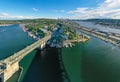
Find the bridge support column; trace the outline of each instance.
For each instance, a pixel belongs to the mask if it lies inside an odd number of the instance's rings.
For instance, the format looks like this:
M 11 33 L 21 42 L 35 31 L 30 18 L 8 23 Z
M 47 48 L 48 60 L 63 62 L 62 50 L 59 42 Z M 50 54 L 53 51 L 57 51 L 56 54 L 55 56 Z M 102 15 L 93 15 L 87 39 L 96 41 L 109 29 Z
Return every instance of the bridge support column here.
M 0 74 L 0 82 L 4 82 L 4 75 L 2 71 Z
M 41 50 L 45 47 L 46 43 L 45 42 L 41 44 L 38 49 Z
M 1 70 L 3 70 L 0 74 L 0 82 L 6 82 L 15 72 L 19 70 L 19 66 L 18 62 L 16 62 L 12 64 L 6 63 L 8 64 L 2 64 L 4 65 L 0 66 L 1 68 Z

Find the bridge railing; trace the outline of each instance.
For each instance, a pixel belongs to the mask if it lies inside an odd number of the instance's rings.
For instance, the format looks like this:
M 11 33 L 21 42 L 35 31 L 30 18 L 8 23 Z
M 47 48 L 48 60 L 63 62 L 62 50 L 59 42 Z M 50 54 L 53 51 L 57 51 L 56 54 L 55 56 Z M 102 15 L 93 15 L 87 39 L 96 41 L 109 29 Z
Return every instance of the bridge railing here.
M 51 35 L 48 35 L 42 39 L 39 40 L 29 46 L 28 46 L 25 48 L 14 54 L 7 58 L 2 60 L 3 61 L 10 64 L 16 62 L 14 61 L 19 61 L 25 56 L 36 48 L 38 47 L 45 42 L 47 42 L 47 39 L 48 41 L 51 37 Z

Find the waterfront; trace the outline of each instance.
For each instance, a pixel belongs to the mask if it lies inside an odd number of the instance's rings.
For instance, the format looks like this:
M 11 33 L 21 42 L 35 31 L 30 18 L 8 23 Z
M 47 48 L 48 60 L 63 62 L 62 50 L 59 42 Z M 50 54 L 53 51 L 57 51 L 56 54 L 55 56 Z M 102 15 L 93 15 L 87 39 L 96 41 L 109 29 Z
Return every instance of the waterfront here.
M 120 80 L 120 61 L 119 63 L 120 57 L 120 49 L 117 47 L 116 47 L 109 43 L 107 43 L 97 38 L 91 37 L 91 39 L 90 40 L 86 42 L 76 43 L 75 46 L 67 48 L 62 48 L 62 52 L 61 53 L 63 62 L 69 78 L 70 78 L 71 82 L 119 82 Z M 62 82 L 61 76 L 61 72 L 58 59 L 58 55 L 61 54 L 57 52 L 57 49 L 50 49 L 49 51 L 43 52 L 38 52 L 36 55 L 36 50 L 32 52 L 28 55 L 20 62 L 20 66 L 22 66 L 24 70 L 23 69 L 23 73 L 20 82 L 33 82 L 34 79 L 36 79 L 36 82 L 58 82 Z M 0 37 L 2 38 L 6 35 L 7 35 L 6 39 L 0 39 L 0 41 L 3 46 L 1 46 L 0 49 L 0 53 L 4 53 L 4 54 L 0 54 L 1 59 L 5 57 L 6 57 L 6 53 L 8 53 L 7 56 L 11 55 L 12 53 L 16 52 L 26 46 L 26 43 L 29 44 L 35 41 L 29 37 L 28 37 L 27 33 L 24 33 L 21 28 L 17 25 L 13 25 L 12 27 L 2 27 L 1 26 L 0 31 L 2 31 Z M 13 76 L 8 82 L 14 82 L 16 81 L 15 77 L 17 77 L 18 74 L 17 73 L 14 78 Z M 19 39 L 20 38 L 23 43 L 21 45 L 19 41 L 19 45 L 18 43 Z M 5 53 L 4 52 L 8 49 L 9 49 L 9 51 Z M 3 44 L 5 41 L 7 44 Z M 17 45 L 16 47 L 15 47 L 12 45 Z M 3 32 L 2 30 L 4 29 L 5 31 Z M 12 42 L 15 40 L 16 40 L 16 42 Z M 16 34 L 16 35 L 14 34 L 15 32 Z M 6 46 L 6 47 L 4 47 L 4 45 Z M 13 46 L 14 47 L 14 51 L 13 48 Z M 20 37 L 17 36 L 19 35 Z M 8 46 L 9 44 L 9 47 L 7 47 Z
M 0 26 L 0 44 L 1 42 L 0 51 L 0 59 L 6 58 L 7 57 L 24 48 L 34 42 L 35 40 L 29 37 L 27 33 L 23 32 L 23 31 L 19 25 L 14 25 L 10 26 Z M 23 73 L 21 79 L 22 81 L 22 77 L 23 79 L 25 74 L 26 74 L 27 69 L 28 69 L 31 62 L 34 57 L 35 51 L 32 52 L 27 56 L 20 62 L 20 66 L 22 66 L 24 68 Z M 8 82 L 16 82 L 17 78 L 18 80 L 18 74 L 20 73 L 16 73 L 12 78 L 11 77 L 9 81 L 8 79 Z
M 13 25 L 11 26 L 1 26 L 0 29 L 0 45 L 1 43 L 0 48 L 0 59 L 6 58 L 7 57 L 15 53 L 16 52 L 17 52 L 22 49 L 34 42 L 34 39 L 30 38 L 27 34 L 28 33 L 23 32 L 23 31 L 19 25 Z
M 81 26 L 87 27 L 90 28 L 96 29 L 100 31 L 107 32 L 117 33 L 120 34 L 120 29 L 111 28 L 108 26 L 96 25 L 95 22 L 86 22 L 78 21 L 74 21 L 77 23 Z

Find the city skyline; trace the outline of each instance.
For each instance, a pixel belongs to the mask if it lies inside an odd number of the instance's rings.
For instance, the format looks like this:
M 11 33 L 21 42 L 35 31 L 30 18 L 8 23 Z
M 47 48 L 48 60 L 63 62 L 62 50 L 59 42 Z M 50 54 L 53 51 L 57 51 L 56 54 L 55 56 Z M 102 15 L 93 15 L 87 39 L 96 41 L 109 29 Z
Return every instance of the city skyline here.
M 0 20 L 7 19 L 26 19 L 43 18 L 62 18 L 79 19 L 84 19 L 101 18 L 119 19 L 120 19 L 120 0 L 87 0 L 4 0 L 0 0 Z

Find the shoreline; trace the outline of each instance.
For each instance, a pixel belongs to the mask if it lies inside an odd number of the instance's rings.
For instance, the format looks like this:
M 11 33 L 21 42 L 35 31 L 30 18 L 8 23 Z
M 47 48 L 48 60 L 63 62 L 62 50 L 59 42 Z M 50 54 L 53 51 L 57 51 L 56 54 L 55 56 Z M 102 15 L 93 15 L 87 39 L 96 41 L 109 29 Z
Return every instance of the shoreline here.
M 92 33 L 88 32 L 90 31 L 82 30 L 81 29 L 79 30 L 87 34 L 88 35 L 95 37 L 101 40 L 109 43 L 115 46 L 120 48 L 120 44 L 115 41 L 116 40 L 109 38 L 105 38 L 107 37 L 99 35 Z M 118 41 L 119 41 L 119 40 L 118 39 Z
M 26 31 L 27 33 L 28 28 L 26 28 L 26 24 L 19 24 L 19 25 L 25 33 Z
M 19 24 L 19 25 L 22 29 L 22 30 L 28 34 L 28 36 L 36 40 L 38 40 L 37 36 L 36 35 L 31 32 L 33 31 L 29 31 L 29 30 L 26 26 L 26 24 Z
M 0 24 L 0 26 L 10 26 L 14 24 L 12 24 Z
M 85 42 L 89 40 L 90 39 L 81 39 L 79 40 L 68 40 L 72 43 L 77 42 Z

